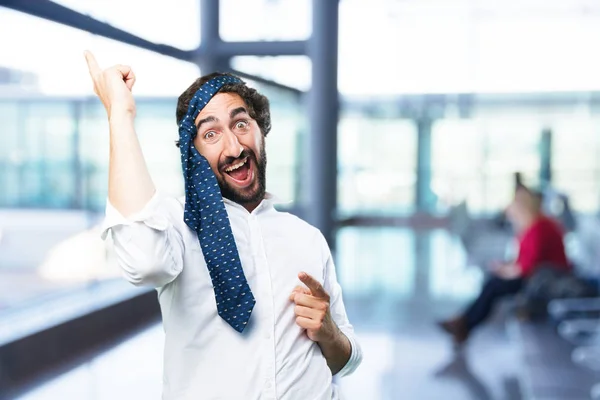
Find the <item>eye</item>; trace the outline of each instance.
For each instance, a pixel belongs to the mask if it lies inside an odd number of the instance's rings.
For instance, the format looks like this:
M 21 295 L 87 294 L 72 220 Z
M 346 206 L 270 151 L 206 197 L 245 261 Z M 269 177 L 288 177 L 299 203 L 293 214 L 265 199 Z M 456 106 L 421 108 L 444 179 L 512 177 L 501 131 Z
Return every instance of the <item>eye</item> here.
M 235 123 L 235 128 L 238 129 L 244 129 L 248 126 L 248 122 L 244 120 L 242 120 Z
M 209 140 L 214 139 L 216 136 L 216 132 L 212 131 L 209 131 L 204 134 L 204 139 Z

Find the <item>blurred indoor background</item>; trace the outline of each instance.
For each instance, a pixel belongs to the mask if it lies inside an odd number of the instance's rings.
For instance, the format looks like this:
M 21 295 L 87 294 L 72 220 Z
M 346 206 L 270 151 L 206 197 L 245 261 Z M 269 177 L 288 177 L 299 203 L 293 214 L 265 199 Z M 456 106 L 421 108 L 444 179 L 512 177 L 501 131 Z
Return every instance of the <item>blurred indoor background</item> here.
M 290 201 L 284 208 L 321 228 L 333 250 L 349 316 L 363 345 L 364 362 L 354 375 L 338 381 L 345 400 L 410 399 L 588 399 L 599 376 L 600 363 L 583 363 L 576 357 L 580 344 L 564 339 L 555 323 L 534 324 L 517 319 L 508 301 L 463 352 L 455 353 L 448 338 L 436 329 L 435 321 L 455 312 L 478 293 L 489 261 L 508 257 L 514 250 L 511 230 L 501 215 L 514 194 L 516 172 L 525 183 L 548 193 L 545 211 L 568 223 L 565 241 L 570 259 L 588 277 L 600 276 L 600 4 L 598 0 L 191 0 L 162 1 L 116 0 L 0 0 L 0 399 L 160 399 L 163 336 L 154 290 L 130 286 L 120 276 L 109 247 L 99 237 L 107 193 L 108 129 L 105 111 L 94 93 L 82 52 L 89 48 L 104 68 L 117 63 L 132 65 L 136 74 L 137 130 L 154 181 L 160 189 L 174 195 L 182 194 L 175 110 L 176 98 L 198 75 L 232 69 L 271 99 L 273 129 L 267 140 L 267 189 Z

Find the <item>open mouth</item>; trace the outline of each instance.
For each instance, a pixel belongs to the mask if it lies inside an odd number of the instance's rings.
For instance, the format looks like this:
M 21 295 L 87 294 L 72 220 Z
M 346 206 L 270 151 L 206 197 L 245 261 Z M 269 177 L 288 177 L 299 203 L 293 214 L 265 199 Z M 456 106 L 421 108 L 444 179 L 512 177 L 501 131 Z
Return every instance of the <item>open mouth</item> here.
M 250 157 L 246 157 L 238 161 L 237 161 L 224 169 L 225 175 L 237 186 L 241 188 L 247 187 L 252 181 L 254 173 L 253 172 L 253 165 L 252 161 Z

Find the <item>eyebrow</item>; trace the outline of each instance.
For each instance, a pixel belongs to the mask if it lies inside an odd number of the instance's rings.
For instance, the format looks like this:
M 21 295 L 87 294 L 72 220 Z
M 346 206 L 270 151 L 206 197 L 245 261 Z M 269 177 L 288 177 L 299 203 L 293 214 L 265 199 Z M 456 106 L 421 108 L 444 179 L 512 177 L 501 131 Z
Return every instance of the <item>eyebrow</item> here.
M 208 117 L 201 120 L 200 120 L 196 126 L 197 129 L 199 130 L 202 124 L 210 122 L 218 122 L 218 118 L 217 118 L 213 116 L 208 116 Z
M 202 124 L 210 122 L 217 122 L 220 120 L 219 119 L 213 116 L 208 116 L 208 117 L 201 120 L 200 120 L 196 126 L 197 129 L 199 130 Z M 233 109 L 230 113 L 230 117 L 231 119 L 235 117 L 237 115 L 242 113 L 246 113 L 247 114 L 248 112 L 245 107 L 239 107 L 235 109 Z
M 234 109 L 230 112 L 230 116 L 231 120 L 233 118 L 237 115 L 241 113 L 245 113 L 247 114 L 248 112 L 245 107 L 239 107 L 235 109 Z

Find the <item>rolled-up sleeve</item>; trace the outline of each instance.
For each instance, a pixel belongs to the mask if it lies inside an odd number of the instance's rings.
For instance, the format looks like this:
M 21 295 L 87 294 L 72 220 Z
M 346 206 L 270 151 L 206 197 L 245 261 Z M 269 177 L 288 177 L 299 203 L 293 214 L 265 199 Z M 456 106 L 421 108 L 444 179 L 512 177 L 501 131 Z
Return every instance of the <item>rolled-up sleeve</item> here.
M 325 268 L 324 289 L 329 293 L 330 299 L 330 312 L 333 319 L 340 330 L 348 339 L 351 345 L 351 355 L 345 366 L 335 376 L 342 377 L 353 373 L 362 361 L 362 350 L 355 334 L 354 329 L 348 318 L 343 301 L 341 287 L 337 280 L 336 272 L 334 263 L 328 247 L 324 239 L 323 240 L 326 254 L 328 255 Z
M 126 218 L 107 199 L 106 212 L 101 237 L 105 241 L 110 232 L 117 263 L 127 280 L 137 286 L 144 286 L 161 287 L 173 281 L 183 269 L 183 240 L 173 223 L 173 215 L 177 208 L 177 200 L 166 197 L 157 192 L 140 211 Z

